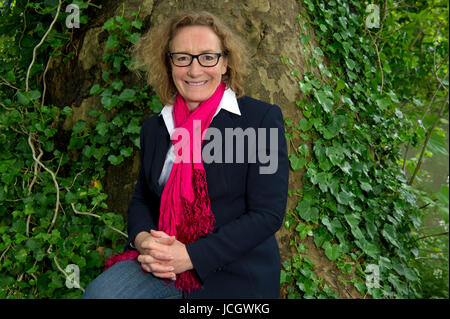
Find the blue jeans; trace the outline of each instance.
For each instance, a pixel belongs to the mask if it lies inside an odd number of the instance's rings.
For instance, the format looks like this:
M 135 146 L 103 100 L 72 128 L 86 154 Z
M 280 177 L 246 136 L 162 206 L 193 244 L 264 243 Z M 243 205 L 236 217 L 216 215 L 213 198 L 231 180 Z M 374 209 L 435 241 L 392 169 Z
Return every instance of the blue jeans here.
M 86 289 L 82 299 L 182 299 L 182 292 L 175 287 L 173 283 L 156 277 L 149 273 L 143 273 L 140 264 L 135 260 L 125 260 L 114 265 L 100 275 L 93 281 L 89 285 Z

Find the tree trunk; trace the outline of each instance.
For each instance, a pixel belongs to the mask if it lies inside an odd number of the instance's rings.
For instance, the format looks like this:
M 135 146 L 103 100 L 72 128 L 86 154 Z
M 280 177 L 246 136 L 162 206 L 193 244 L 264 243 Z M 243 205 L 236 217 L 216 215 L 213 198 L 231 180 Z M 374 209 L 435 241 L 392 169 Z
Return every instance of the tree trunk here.
M 67 131 L 80 119 L 89 122 L 88 111 L 100 105 L 99 96 L 89 96 L 89 91 L 92 85 L 101 82 L 102 71 L 107 70 L 107 66 L 102 63 L 103 49 L 108 34 L 102 30 L 102 25 L 109 17 L 122 14 L 123 7 L 126 16 L 131 16 L 132 11 L 139 12 L 139 19 L 144 21 L 143 28 L 144 33 L 150 27 L 163 21 L 177 10 L 184 9 L 207 10 L 221 18 L 249 44 L 251 65 L 245 85 L 245 94 L 252 97 L 280 106 L 284 116 L 298 122 L 302 116 L 301 109 L 294 103 L 302 98 L 296 79 L 282 62 L 281 57 L 291 58 L 301 77 L 308 59 L 304 54 L 304 49 L 310 51 L 312 43 L 316 45 L 312 29 L 306 32 L 312 37 L 308 48 L 303 48 L 299 39 L 300 33 L 300 26 L 297 20 L 300 12 L 304 12 L 301 1 L 289 0 L 280 1 L 276 0 L 209 0 L 170 0 L 166 1 L 150 0 L 130 0 L 128 1 L 96 1 L 103 9 L 89 7 L 88 11 L 89 21 L 79 29 L 74 29 L 73 42 L 74 56 L 66 63 L 52 61 L 47 76 L 49 103 L 62 106 L 68 105 L 72 106 L 73 116 L 64 123 L 63 129 Z M 108 198 L 108 206 L 126 218 L 127 210 L 135 185 L 140 158 L 136 155 L 130 159 L 126 160 L 118 166 L 107 167 L 107 172 L 104 182 Z M 338 278 L 339 274 L 346 278 L 325 255 L 322 249 L 317 248 L 309 236 L 303 241 L 308 251 L 302 255 L 307 257 L 314 263 L 316 276 L 320 278 L 342 298 L 362 298 L 353 286 L 347 289 Z M 296 250 L 290 247 L 290 240 L 296 235 L 287 231 L 283 226 L 277 234 L 282 261 L 289 260 Z M 293 191 L 302 188 L 301 179 L 302 170 L 297 172 L 290 171 L 289 189 Z M 287 210 L 294 210 L 297 205 L 297 197 L 291 195 L 288 199 Z M 140 81 L 130 73 L 122 79 L 124 83 L 132 85 Z M 293 143 L 298 146 L 305 142 L 296 136 Z M 290 144 L 289 153 L 294 152 Z

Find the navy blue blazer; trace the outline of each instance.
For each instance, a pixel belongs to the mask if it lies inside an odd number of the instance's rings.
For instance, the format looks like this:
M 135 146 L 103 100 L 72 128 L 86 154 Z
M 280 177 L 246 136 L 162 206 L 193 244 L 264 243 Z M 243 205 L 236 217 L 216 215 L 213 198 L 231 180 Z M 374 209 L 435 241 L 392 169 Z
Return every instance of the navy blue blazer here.
M 278 169 L 272 174 L 260 174 L 260 168 L 270 166 L 267 162 L 263 163 L 258 155 L 247 153 L 247 147 L 253 148 L 245 138 L 244 161 L 237 162 L 237 154 L 233 154 L 234 160 L 232 164 L 225 160 L 225 143 L 222 143 L 222 163 L 204 163 L 207 179 L 207 186 L 216 223 L 213 232 L 186 246 L 194 268 L 202 282 L 203 286 L 201 290 L 183 294 L 185 298 L 279 298 L 280 290 L 280 271 L 281 267 L 279 249 L 274 235 L 281 226 L 285 213 L 287 199 L 289 166 L 283 119 L 280 107 L 247 97 L 238 99 L 241 116 L 222 109 L 213 119 L 210 126 L 218 129 L 225 138 L 225 128 L 242 128 L 245 132 L 246 128 L 275 128 L 278 134 L 275 148 L 270 151 L 270 135 L 266 134 L 266 147 L 258 147 L 258 152 L 277 151 Z M 160 205 L 160 199 L 163 189 L 158 182 L 171 141 L 162 116 L 155 115 L 145 120 L 141 130 L 140 166 L 136 188 L 128 210 L 128 236 L 127 248 L 139 232 L 158 228 Z M 213 139 L 203 141 L 202 149 Z M 257 146 L 259 141 L 264 135 L 257 135 Z M 234 150 L 238 147 L 234 140 Z

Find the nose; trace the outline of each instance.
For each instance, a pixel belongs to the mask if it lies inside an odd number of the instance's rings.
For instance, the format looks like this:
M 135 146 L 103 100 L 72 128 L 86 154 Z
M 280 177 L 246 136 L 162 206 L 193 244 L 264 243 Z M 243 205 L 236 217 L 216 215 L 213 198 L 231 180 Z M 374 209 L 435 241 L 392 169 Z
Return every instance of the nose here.
M 188 75 L 191 77 L 197 77 L 201 75 L 203 71 L 203 67 L 199 64 L 199 62 L 197 58 L 194 58 L 190 66 L 189 65 Z

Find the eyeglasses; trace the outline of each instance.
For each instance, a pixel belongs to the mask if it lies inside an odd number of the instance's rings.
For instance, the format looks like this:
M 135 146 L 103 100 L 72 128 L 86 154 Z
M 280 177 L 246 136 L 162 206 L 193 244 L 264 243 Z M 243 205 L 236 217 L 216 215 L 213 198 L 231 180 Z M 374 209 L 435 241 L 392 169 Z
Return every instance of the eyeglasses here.
M 191 65 L 194 58 L 196 58 L 199 64 L 204 67 L 213 67 L 217 65 L 219 60 L 222 55 L 221 53 L 203 53 L 198 55 L 194 55 L 187 53 L 168 53 L 174 65 L 180 67 L 186 67 Z

